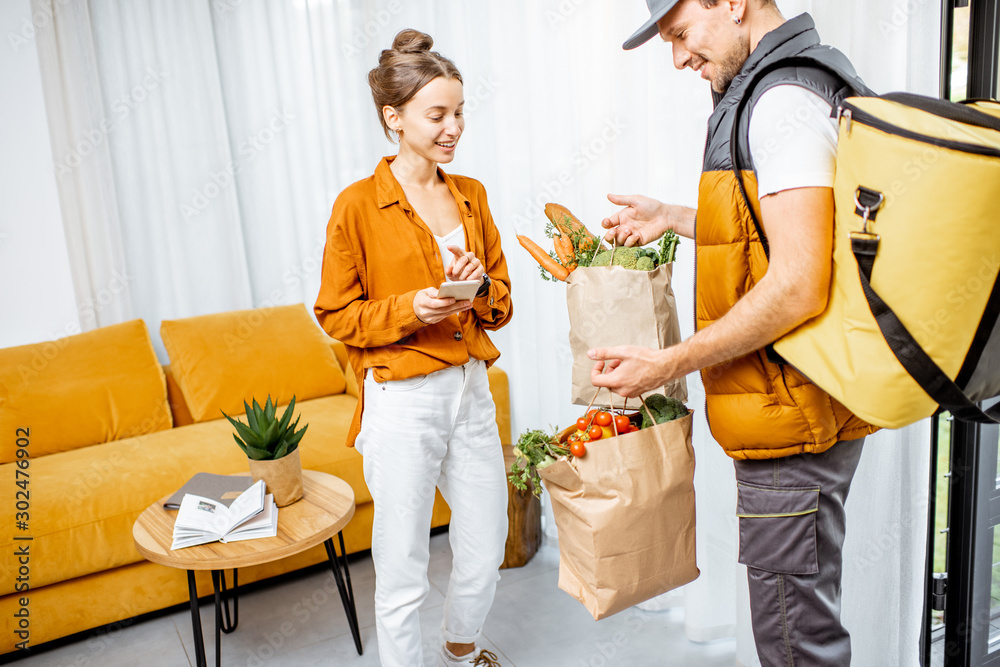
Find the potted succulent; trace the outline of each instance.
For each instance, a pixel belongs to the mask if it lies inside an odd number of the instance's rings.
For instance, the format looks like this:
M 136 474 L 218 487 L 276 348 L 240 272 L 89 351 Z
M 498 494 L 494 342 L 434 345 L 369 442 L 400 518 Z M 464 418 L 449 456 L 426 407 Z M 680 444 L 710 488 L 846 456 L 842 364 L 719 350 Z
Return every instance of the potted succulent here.
M 276 506 L 281 507 L 294 503 L 303 496 L 302 473 L 298 445 L 307 428 L 308 424 L 296 431 L 300 417 L 290 424 L 295 404 L 294 395 L 280 419 L 276 418 L 276 406 L 269 395 L 263 409 L 254 398 L 252 407 L 244 401 L 247 425 L 223 413 L 235 428 L 234 439 L 247 456 L 252 478 L 256 481 L 264 479 L 268 493 L 273 493 Z

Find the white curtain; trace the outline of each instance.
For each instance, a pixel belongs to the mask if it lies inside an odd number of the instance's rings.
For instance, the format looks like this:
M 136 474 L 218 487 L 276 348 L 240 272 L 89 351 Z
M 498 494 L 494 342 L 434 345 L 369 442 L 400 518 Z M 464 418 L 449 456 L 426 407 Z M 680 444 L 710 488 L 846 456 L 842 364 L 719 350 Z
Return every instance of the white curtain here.
M 365 77 L 398 30 L 411 26 L 433 35 L 436 49 L 454 60 L 464 75 L 468 128 L 449 171 L 475 176 L 485 184 L 511 267 L 515 318 L 493 337 L 503 354 L 498 364 L 510 374 L 514 432 L 573 422 L 581 408 L 569 404 L 570 359 L 564 285 L 541 282 L 534 263 L 513 239 L 517 232 L 543 241 L 544 203 L 564 203 L 596 230 L 601 219 L 616 209 L 604 198 L 609 192 L 642 194 L 694 206 L 710 100 L 707 84 L 694 74 L 674 70 L 669 47 L 658 41 L 625 53 L 619 45 L 649 15 L 641 0 L 594 2 L 535 0 L 504 2 L 368 0 L 91 0 L 72 3 L 32 0 L 54 12 L 59 31 L 50 31 L 43 57 L 56 157 L 103 114 L 114 122 L 95 168 L 59 183 L 78 292 L 123 263 L 130 279 L 117 309 L 90 326 L 142 316 L 158 342 L 159 320 L 238 308 L 315 301 L 328 212 L 339 190 L 370 173 L 381 156 L 394 150 L 382 135 Z M 927 425 L 872 436 L 850 495 L 843 617 L 854 638 L 856 664 L 915 664 L 917 653 L 927 491 Z M 696 375 L 689 377 L 690 404 L 696 411 L 699 579 L 662 604 L 684 603 L 687 635 L 696 642 L 736 635 L 739 663 L 757 664 L 749 629 L 745 573 L 737 565 L 734 471 L 703 422 L 703 389 Z M 837 3 L 778 0 L 786 18 L 810 10 L 825 40 L 847 52 L 872 88 L 937 94 L 938 16 L 934 4 L 852 0 Z M 693 248 L 687 241 L 680 246 L 674 285 L 684 336 L 692 334 Z M 65 213 L 94 199 L 100 193 L 104 217 Z M 69 48 L 82 51 L 84 58 L 66 57 Z

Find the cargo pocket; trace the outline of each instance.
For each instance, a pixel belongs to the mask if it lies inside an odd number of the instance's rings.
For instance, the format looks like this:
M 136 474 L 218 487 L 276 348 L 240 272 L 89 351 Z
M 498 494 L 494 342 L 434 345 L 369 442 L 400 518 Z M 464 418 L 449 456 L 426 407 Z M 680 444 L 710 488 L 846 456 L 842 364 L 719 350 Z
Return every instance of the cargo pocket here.
M 775 573 L 795 575 L 809 575 L 818 573 L 816 524 L 820 487 L 801 487 L 785 488 L 758 486 L 739 482 L 737 486 L 740 541 L 740 555 L 739 562 L 753 568 Z

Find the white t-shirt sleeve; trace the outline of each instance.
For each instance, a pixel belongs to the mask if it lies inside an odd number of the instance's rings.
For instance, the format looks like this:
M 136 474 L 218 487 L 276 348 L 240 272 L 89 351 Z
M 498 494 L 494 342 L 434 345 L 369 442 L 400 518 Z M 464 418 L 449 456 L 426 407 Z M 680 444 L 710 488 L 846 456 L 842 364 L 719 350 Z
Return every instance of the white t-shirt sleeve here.
M 814 92 L 795 84 L 784 84 L 773 87 L 761 95 L 752 111 L 749 132 L 749 147 L 757 177 L 759 197 L 794 188 L 809 187 L 833 187 L 835 173 L 835 164 L 838 136 L 838 121 L 830 116 L 832 106 Z

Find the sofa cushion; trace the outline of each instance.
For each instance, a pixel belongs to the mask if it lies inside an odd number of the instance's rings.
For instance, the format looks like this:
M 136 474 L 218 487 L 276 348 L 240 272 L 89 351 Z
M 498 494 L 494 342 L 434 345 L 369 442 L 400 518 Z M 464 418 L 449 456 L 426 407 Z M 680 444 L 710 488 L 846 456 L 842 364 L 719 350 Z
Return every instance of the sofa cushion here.
M 298 402 L 318 397 L 343 393 L 347 384 L 328 337 L 315 323 L 303 304 L 230 312 L 162 322 L 160 332 L 171 361 L 171 367 L 195 423 L 218 419 L 223 411 L 231 416 L 244 413 L 243 403 L 257 399 L 262 405 L 269 395 L 280 405 L 287 404 L 294 394 Z
M 143 560 L 132 540 L 132 523 L 147 506 L 179 489 L 193 474 L 203 471 L 225 474 L 248 472 L 247 458 L 233 441 L 231 424 L 220 419 L 33 459 L 30 464 L 31 488 L 45 491 L 31 494 L 31 588 L 35 588 Z M 361 456 L 352 448 L 344 447 L 357 399 L 343 394 L 296 403 L 296 413 L 309 427 L 299 446 L 303 468 L 327 472 L 348 481 L 354 491 L 357 505 L 372 501 L 364 482 Z M 0 551 L 14 553 L 15 521 L 0 522 Z M 15 463 L 0 465 L 0 484 L 9 489 L 14 488 Z M 14 591 L 14 577 L 4 577 L 0 585 L 0 596 Z
M 172 428 L 164 378 L 144 322 L 137 319 L 50 342 L 0 349 L 0 433 L 6 434 L 0 446 L 0 463 L 12 461 L 15 455 L 15 431 L 28 428 L 31 458 Z

